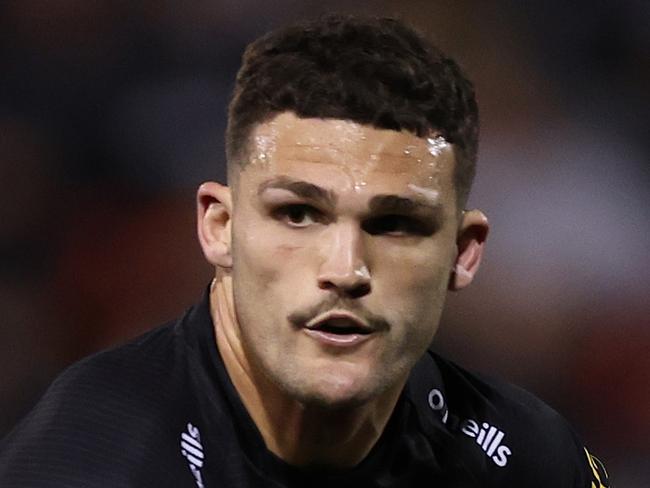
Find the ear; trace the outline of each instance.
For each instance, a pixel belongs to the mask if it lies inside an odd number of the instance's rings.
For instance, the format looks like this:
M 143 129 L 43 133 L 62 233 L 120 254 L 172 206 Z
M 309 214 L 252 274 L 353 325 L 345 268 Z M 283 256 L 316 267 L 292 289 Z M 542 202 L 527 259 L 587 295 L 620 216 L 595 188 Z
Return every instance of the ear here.
M 458 234 L 457 241 L 458 254 L 450 277 L 449 286 L 449 290 L 456 291 L 466 287 L 473 281 L 474 277 L 478 270 L 481 260 L 485 243 L 489 230 L 489 224 L 486 216 L 479 210 L 464 211 Z
M 212 265 L 224 268 L 232 268 L 231 240 L 231 227 L 232 205 L 231 192 L 228 187 L 215 182 L 206 182 L 201 185 L 197 192 L 197 228 L 199 240 L 205 257 Z

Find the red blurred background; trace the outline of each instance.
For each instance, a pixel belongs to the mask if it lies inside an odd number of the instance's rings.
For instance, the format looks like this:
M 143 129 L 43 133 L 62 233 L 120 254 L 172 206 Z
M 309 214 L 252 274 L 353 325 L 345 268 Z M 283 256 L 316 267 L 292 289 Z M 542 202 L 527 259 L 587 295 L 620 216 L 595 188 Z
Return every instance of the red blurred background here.
M 414 24 L 460 61 L 475 82 L 481 108 L 482 134 L 478 176 L 470 203 L 486 211 L 493 224 L 487 254 L 477 284 L 450 298 L 437 341 L 439 349 L 464 365 L 506 377 L 538 394 L 567 416 L 592 449 L 605 460 L 617 487 L 647 487 L 650 479 L 650 245 L 650 183 L 648 126 L 650 82 L 650 4 L 645 1 L 543 1 L 397 0 L 345 2 L 338 0 L 250 0 L 194 1 L 25 0 L 0 3 L 0 368 L 0 437 L 35 403 L 54 376 L 70 363 L 90 353 L 124 341 L 175 316 L 199 298 L 211 275 L 194 235 L 194 192 L 200 181 L 225 178 L 223 139 L 226 105 L 244 45 L 267 30 L 292 20 L 334 10 L 398 15 Z

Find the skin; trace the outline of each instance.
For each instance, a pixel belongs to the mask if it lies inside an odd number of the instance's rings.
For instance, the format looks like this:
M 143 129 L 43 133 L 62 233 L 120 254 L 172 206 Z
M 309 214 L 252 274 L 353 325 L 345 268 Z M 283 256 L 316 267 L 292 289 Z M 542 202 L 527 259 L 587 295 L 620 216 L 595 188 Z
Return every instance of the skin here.
M 217 270 L 210 297 L 218 347 L 233 383 L 270 450 L 289 463 L 302 466 L 341 467 L 354 466 L 366 456 L 383 431 L 413 365 L 421 357 L 437 329 L 447 290 L 467 287 L 478 267 L 489 224 L 481 212 L 458 210 L 452 176 L 454 156 L 451 144 L 432 150 L 427 140 L 406 132 L 383 130 L 336 119 L 301 119 L 287 111 L 253 129 L 248 164 L 231 175 L 232 189 L 213 182 L 202 185 L 198 193 L 198 232 L 205 256 Z M 348 314 L 367 326 L 370 333 L 349 347 L 330 343 L 306 327 L 325 313 Z

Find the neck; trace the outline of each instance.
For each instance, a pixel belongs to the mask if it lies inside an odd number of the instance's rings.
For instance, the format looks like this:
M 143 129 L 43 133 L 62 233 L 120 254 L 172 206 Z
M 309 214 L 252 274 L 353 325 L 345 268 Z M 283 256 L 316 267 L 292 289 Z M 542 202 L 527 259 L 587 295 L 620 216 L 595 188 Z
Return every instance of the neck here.
M 234 308 L 231 279 L 228 275 L 219 277 L 213 284 L 210 297 L 212 318 L 215 328 L 217 345 L 231 380 L 249 414 L 260 432 L 269 450 L 289 464 L 301 466 L 340 468 L 351 467 L 359 463 L 370 451 L 381 435 L 398 400 L 402 388 L 394 388 L 367 403 L 339 408 L 307 405 L 290 397 L 251 364 L 244 351 Z

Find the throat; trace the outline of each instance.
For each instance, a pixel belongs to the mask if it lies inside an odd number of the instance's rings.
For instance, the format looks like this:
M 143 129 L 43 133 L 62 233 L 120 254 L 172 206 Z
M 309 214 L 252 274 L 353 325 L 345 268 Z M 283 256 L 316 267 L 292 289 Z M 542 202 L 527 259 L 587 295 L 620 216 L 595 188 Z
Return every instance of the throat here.
M 340 469 L 354 467 L 366 457 L 383 432 L 386 422 L 360 407 L 356 409 L 343 409 L 336 411 L 319 408 L 308 408 L 300 407 L 285 417 L 282 429 L 273 429 L 275 434 L 266 439 L 269 450 L 291 465 L 304 467 L 328 469 Z

